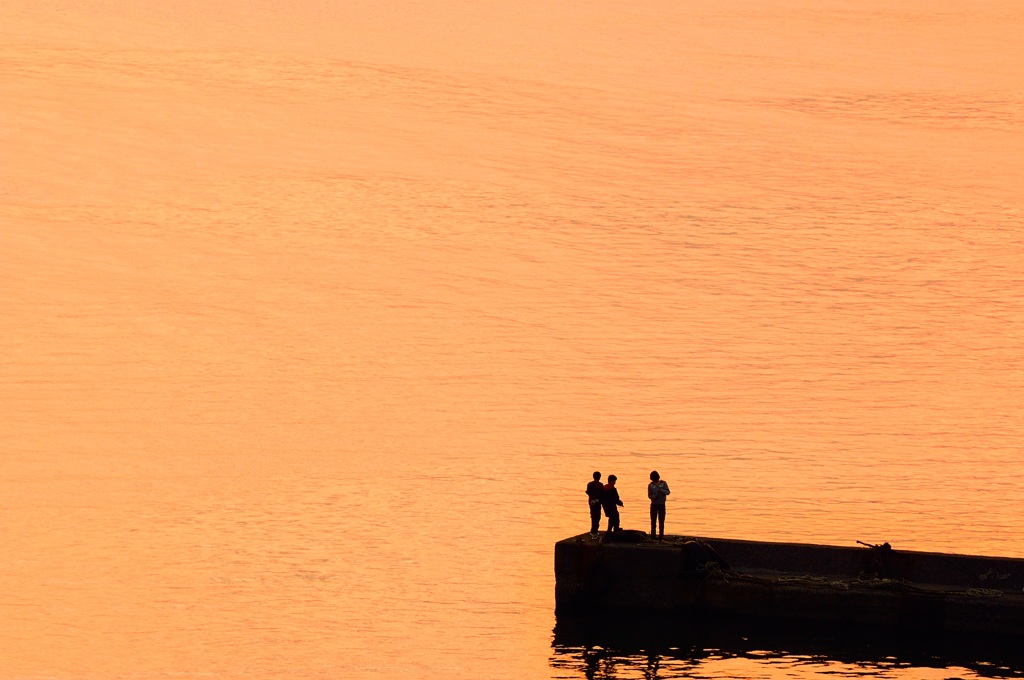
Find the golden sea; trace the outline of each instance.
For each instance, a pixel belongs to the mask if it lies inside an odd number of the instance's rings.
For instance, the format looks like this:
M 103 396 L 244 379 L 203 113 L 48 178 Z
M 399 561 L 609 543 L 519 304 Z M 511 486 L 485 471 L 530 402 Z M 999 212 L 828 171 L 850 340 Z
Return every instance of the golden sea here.
M 837 653 L 807 657 L 779 648 L 754 654 L 604 655 L 554 642 L 552 543 L 589 527 L 583 489 L 593 469 L 619 476 L 625 528 L 645 528 L 646 476 L 654 468 L 670 483 L 669 533 L 852 545 L 858 540 L 912 549 L 1024 557 L 1024 90 L 1024 6 L 1015 0 L 582 1 L 244 0 L 14 2 L 0 11 L 0 678 L 805 678 L 809 677 L 968 678 L 1024 672 L 1020 667 L 850 660 Z

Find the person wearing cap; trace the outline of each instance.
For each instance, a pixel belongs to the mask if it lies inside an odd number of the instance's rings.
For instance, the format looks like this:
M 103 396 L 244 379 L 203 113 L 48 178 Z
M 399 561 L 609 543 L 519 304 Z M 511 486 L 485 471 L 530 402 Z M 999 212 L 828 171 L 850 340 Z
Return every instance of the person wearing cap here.
M 651 524 L 651 530 L 650 535 L 653 539 L 657 522 L 659 530 L 659 539 L 664 539 L 664 529 L 666 514 L 666 497 L 671 493 L 666 482 L 660 479 L 660 474 L 656 471 L 650 472 L 650 482 L 648 486 L 648 496 L 651 502 L 650 510 Z

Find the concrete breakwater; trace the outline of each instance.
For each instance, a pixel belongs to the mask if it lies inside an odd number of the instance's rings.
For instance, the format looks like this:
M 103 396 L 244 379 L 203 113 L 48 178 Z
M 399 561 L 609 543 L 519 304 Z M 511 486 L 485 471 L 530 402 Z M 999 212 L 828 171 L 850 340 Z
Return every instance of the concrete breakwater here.
M 851 547 L 672 536 L 657 542 L 630 531 L 623 536 L 604 536 L 595 540 L 585 534 L 558 541 L 555 546 L 556 614 L 589 614 L 598 608 L 685 614 L 691 616 L 732 616 L 785 620 L 801 620 L 1012 635 L 1024 634 L 1024 559 L 893 550 L 888 545 Z

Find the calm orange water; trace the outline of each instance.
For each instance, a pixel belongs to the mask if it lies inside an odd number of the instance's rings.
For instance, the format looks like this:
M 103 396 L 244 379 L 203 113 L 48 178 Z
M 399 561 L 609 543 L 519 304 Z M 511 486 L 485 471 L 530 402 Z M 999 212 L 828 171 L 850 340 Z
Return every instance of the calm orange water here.
M 738 2 L 306 2 L 85 2 L 9 3 L 0 7 L 0 503 L 1 678 L 455 678 L 812 677 L 821 674 L 903 678 L 978 677 L 979 670 L 949 663 L 867 662 L 774 649 L 748 654 L 586 653 L 587 643 L 554 644 L 552 542 L 587 528 L 583 488 L 593 469 L 619 475 L 626 527 L 644 528 L 646 474 L 655 467 L 672 486 L 670 532 L 843 544 L 890 541 L 895 547 L 1023 556 L 1024 256 L 1024 10 L 1018 2 L 742 0 Z

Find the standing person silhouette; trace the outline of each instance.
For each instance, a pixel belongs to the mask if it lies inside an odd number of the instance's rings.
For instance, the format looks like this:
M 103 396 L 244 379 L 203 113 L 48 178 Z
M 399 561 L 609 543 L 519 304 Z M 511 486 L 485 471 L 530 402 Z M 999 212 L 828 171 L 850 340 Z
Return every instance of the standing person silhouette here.
M 588 499 L 591 521 L 591 527 L 590 534 L 591 538 L 597 539 L 601 517 L 601 499 L 603 491 L 603 486 L 600 481 L 601 473 L 596 470 L 593 474 L 593 480 L 587 484 L 586 491 Z
M 608 482 L 604 487 L 602 495 L 601 504 L 605 513 L 609 520 L 607 532 L 621 531 L 619 512 L 617 506 L 624 506 L 615 487 L 617 477 L 614 475 L 609 475 Z
M 670 494 L 669 488 L 666 482 L 660 479 L 660 474 L 656 470 L 650 473 L 650 482 L 648 486 L 648 496 L 651 501 L 650 511 L 651 523 L 651 528 L 650 537 L 655 537 L 656 520 L 659 526 L 659 539 L 664 539 L 664 529 L 666 514 L 666 496 Z

